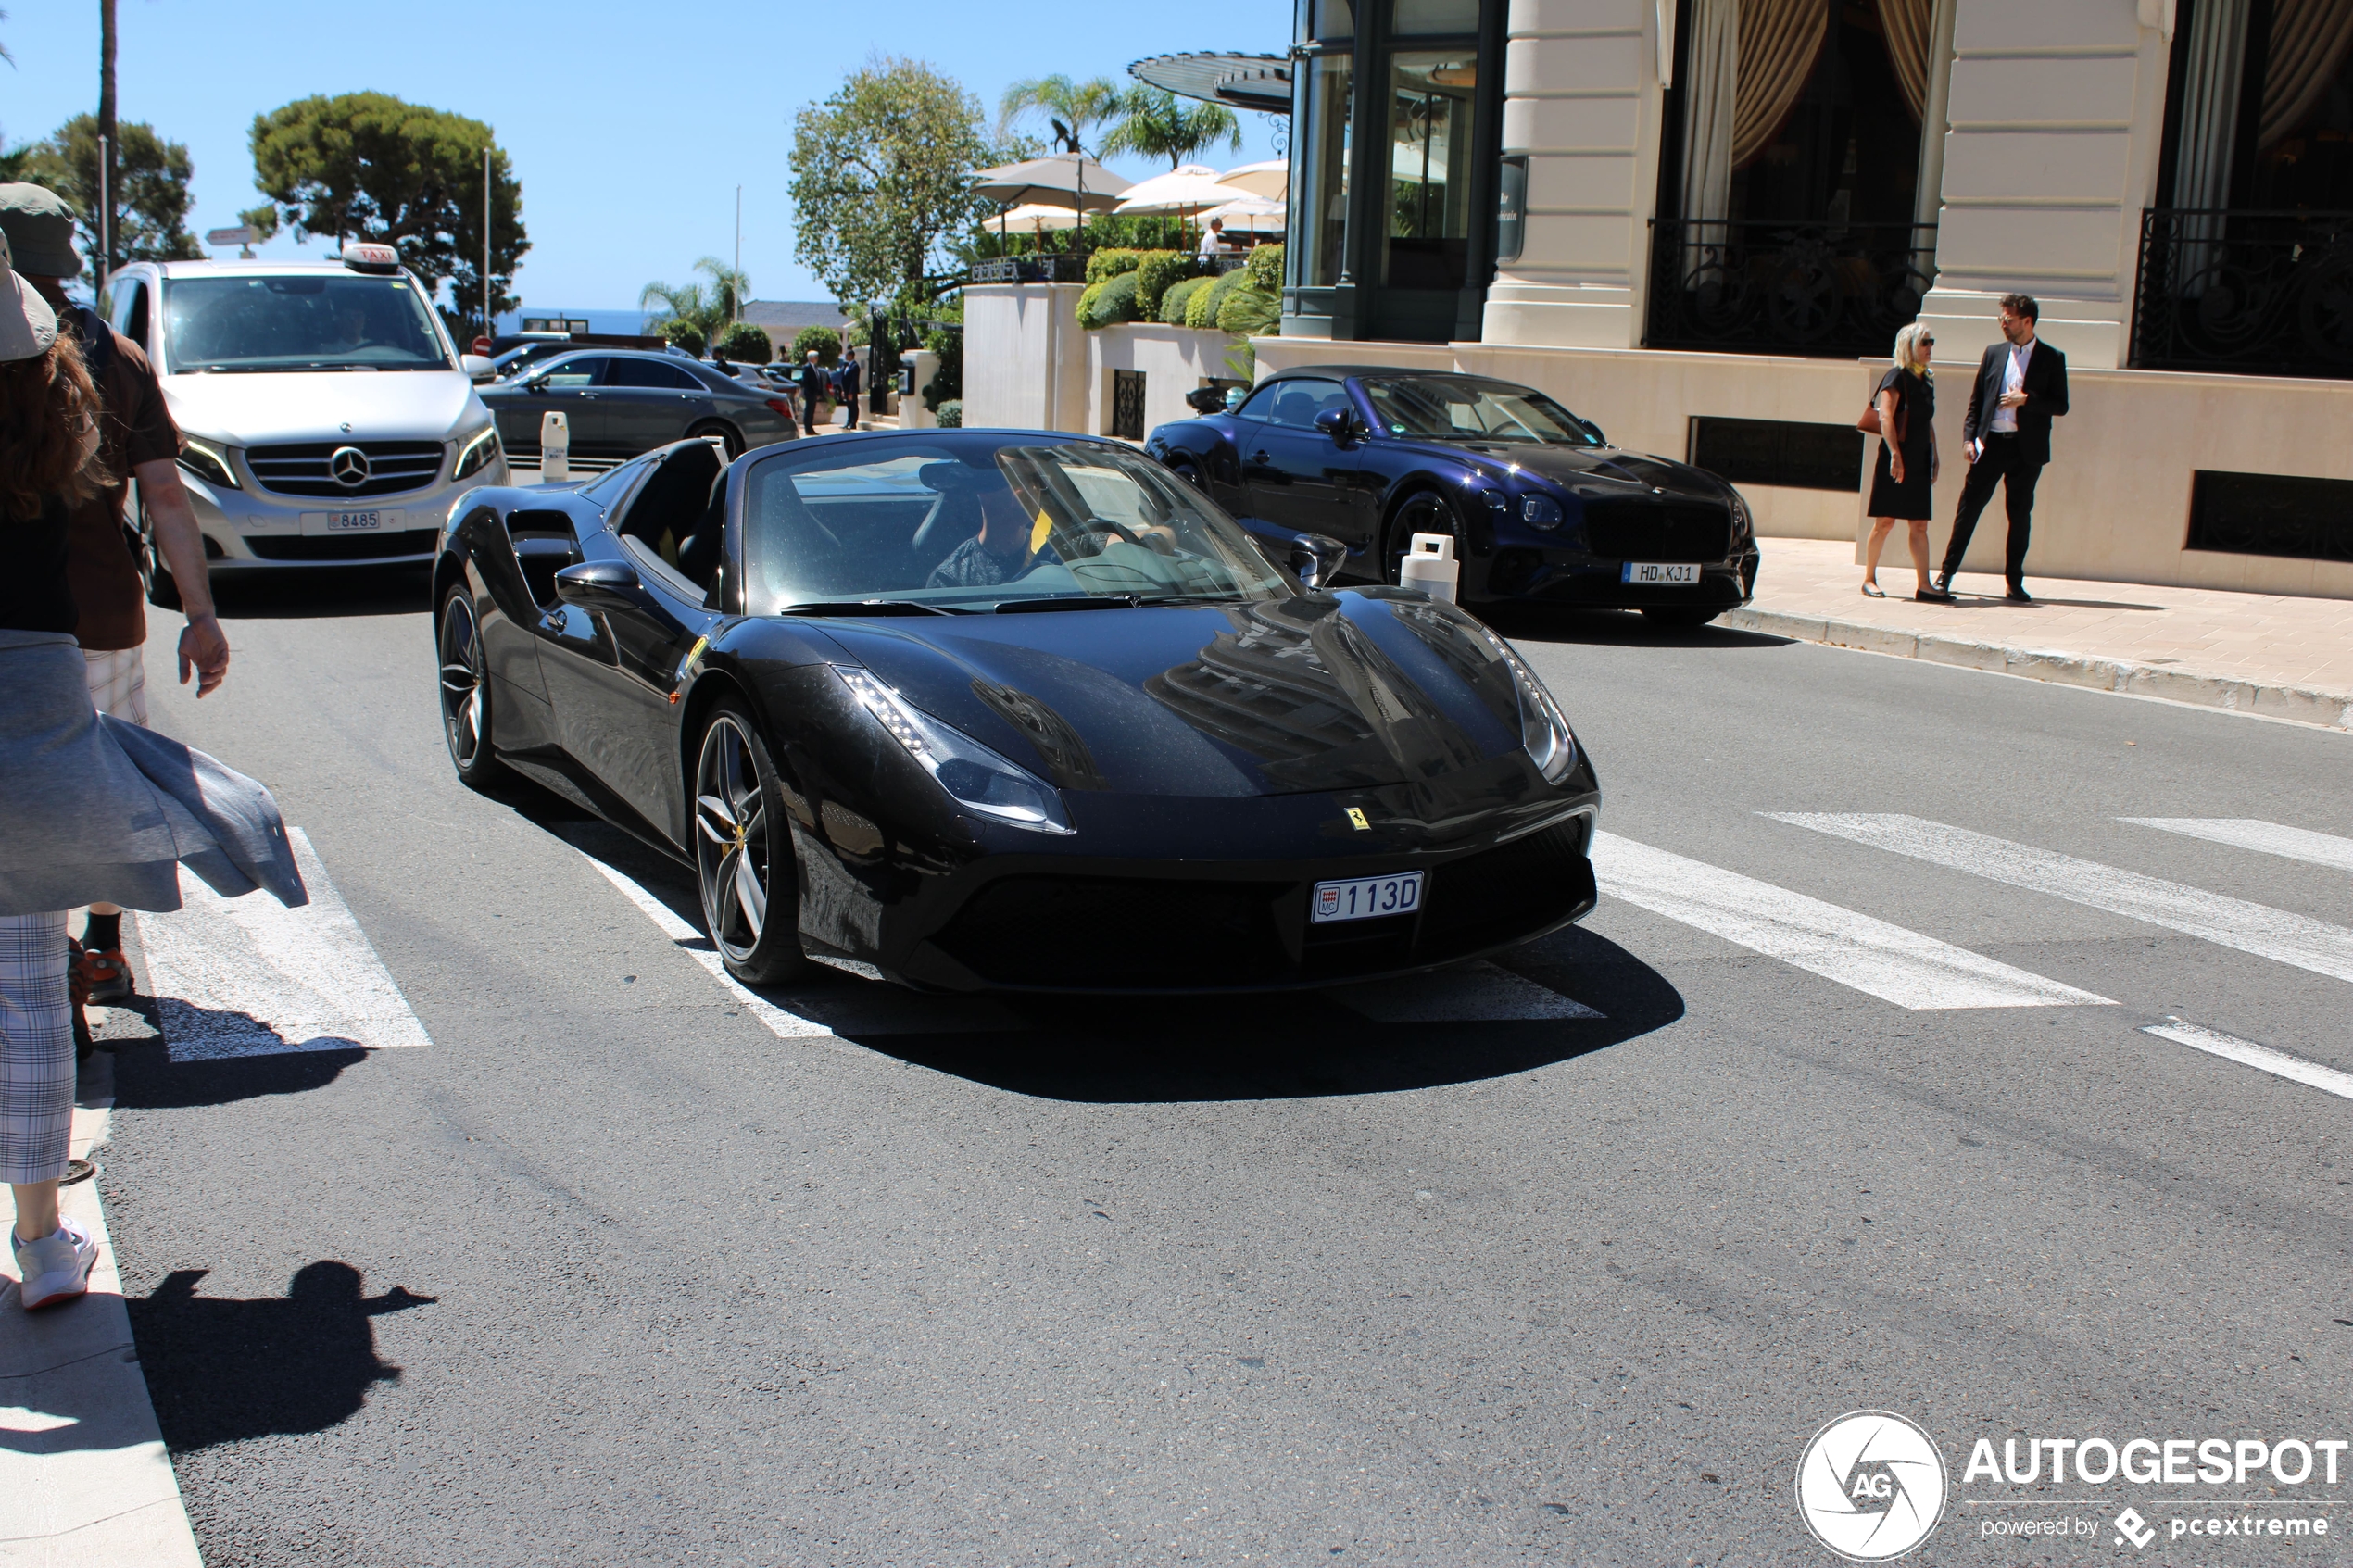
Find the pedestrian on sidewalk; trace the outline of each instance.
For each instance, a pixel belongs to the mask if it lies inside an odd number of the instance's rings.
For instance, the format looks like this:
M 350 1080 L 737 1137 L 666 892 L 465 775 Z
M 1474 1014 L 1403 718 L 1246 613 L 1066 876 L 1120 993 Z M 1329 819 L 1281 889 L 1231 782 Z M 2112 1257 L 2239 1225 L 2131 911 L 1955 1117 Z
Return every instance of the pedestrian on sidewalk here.
M 821 363 L 818 349 L 807 350 L 804 365 L 796 372 L 795 378 L 801 393 L 803 434 L 813 435 L 816 432 L 819 409 L 827 391 L 828 380 L 827 374 Z
M 1916 321 L 1900 329 L 1894 343 L 1893 367 L 1881 377 L 1872 398 L 1881 435 L 1868 510 L 1872 519 L 1861 591 L 1868 597 L 1885 598 L 1876 575 L 1883 546 L 1898 520 L 1907 524 L 1907 543 L 1918 578 L 1915 597 L 1921 602 L 1952 603 L 1953 595 L 1931 583 L 1929 562 L 1928 523 L 1932 516 L 1931 492 L 1938 467 L 1933 424 L 1934 391 L 1931 363 L 1934 339 L 1926 324 Z
M 60 331 L 57 313 L 14 268 L 6 232 L 0 230 L 0 533 L 11 565 L 0 579 L 0 1177 L 12 1186 L 19 1304 L 29 1311 L 82 1296 L 98 1254 L 95 1238 L 60 1216 L 57 1190 L 69 1160 L 76 1060 L 66 927 L 69 909 L 101 897 L 148 910 L 179 908 L 181 860 L 228 897 L 266 885 L 290 906 L 306 902 L 283 822 L 267 790 L 205 756 L 94 710 L 89 694 L 70 567 L 74 510 L 104 489 L 102 407 L 75 335 Z
M 2039 306 L 2032 296 L 2013 293 L 2001 299 L 1999 321 L 2004 342 L 1985 349 L 1962 428 L 1969 466 L 1937 586 L 1949 592 L 1980 516 L 1998 482 L 2003 485 L 2008 525 L 2005 568 L 2009 600 L 2031 602 L 2022 580 L 2035 487 L 2043 468 L 2051 460 L 2051 422 L 2070 410 L 2063 353 L 2037 338 Z
M 836 390 L 844 409 L 844 429 L 855 432 L 859 423 L 858 401 L 862 382 L 862 365 L 857 350 L 848 351 L 835 379 Z
M 69 572 L 79 618 L 75 633 L 86 660 L 87 687 L 96 710 L 144 727 L 148 721 L 144 676 L 145 589 L 133 547 L 125 476 L 137 478 L 142 507 L 180 596 L 187 623 L 178 642 L 180 681 L 197 673 L 199 698 L 220 686 L 231 653 L 214 609 L 201 533 L 178 470 L 180 434 L 169 413 L 157 375 L 142 346 L 114 331 L 96 311 L 70 303 L 63 286 L 83 265 L 73 248 L 73 210 L 57 194 L 32 183 L 0 184 L 0 231 L 7 239 L 19 275 L 25 278 L 75 340 L 99 397 L 103 488 L 71 508 Z M 131 972 L 120 947 L 120 909 L 102 902 L 92 907 L 79 945 L 91 959 L 91 1001 L 120 1006 L 133 995 Z

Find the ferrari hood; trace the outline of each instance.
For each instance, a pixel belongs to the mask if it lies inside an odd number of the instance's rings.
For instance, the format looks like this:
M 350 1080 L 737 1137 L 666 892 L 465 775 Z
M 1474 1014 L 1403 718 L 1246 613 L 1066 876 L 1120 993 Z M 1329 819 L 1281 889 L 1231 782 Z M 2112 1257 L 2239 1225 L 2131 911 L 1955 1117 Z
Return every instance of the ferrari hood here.
M 1685 464 L 1613 447 L 1577 447 L 1508 444 L 1483 445 L 1466 443 L 1463 447 L 1502 469 L 1517 468 L 1593 499 L 1611 495 L 1657 492 L 1675 496 L 1720 502 L 1725 498 L 1722 486 L 1714 477 Z
M 1507 670 L 1453 620 L 1463 613 L 1414 596 L 1387 596 L 1376 591 L 1204 608 L 1154 608 L 963 617 L 890 625 L 831 623 L 825 629 L 851 656 L 918 707 L 1067 788 L 1188 797 L 1274 795 L 1440 781 L 1518 751 L 1517 696 Z
M 188 434 L 241 446 L 305 441 L 445 440 L 488 419 L 467 376 L 453 370 L 379 372 L 191 373 L 168 376 L 161 382 L 174 422 Z

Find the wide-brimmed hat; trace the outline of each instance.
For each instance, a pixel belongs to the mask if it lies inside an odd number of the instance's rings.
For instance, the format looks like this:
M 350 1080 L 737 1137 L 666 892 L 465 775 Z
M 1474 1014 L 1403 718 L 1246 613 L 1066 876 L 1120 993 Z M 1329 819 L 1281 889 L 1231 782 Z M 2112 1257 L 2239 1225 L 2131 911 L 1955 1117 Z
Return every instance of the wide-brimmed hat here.
M 14 362 L 34 358 L 46 353 L 56 342 L 58 327 L 54 310 L 13 268 L 13 259 L 6 232 L 0 234 L 0 362 Z
M 0 233 L 6 233 L 13 248 L 18 269 L 28 275 L 62 278 L 77 277 L 82 270 L 82 261 L 73 247 L 75 220 L 72 208 L 57 194 L 44 186 L 27 182 L 0 183 Z

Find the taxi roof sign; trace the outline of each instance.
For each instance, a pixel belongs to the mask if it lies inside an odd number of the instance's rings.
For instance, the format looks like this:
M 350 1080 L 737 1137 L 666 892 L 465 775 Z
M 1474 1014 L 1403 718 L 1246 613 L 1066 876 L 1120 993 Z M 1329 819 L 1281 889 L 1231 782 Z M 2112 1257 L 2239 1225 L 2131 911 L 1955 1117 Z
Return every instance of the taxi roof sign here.
M 341 257 L 346 266 L 356 270 L 377 272 L 391 272 L 399 270 L 400 261 L 397 250 L 392 245 L 375 243 L 347 242 L 342 245 Z

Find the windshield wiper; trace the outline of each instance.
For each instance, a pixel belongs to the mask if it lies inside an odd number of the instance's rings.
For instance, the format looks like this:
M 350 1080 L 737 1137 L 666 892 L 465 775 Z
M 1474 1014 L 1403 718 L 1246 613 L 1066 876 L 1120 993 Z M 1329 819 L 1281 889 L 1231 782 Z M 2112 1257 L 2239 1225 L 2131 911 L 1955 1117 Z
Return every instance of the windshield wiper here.
M 930 603 L 900 599 L 875 599 L 863 601 L 812 601 L 786 606 L 773 612 L 779 615 L 834 616 L 869 615 L 953 615 L 972 612 Z
M 1129 594 L 1104 596 L 1086 595 L 1075 596 L 1039 597 L 999 602 L 995 607 L 995 613 L 1030 613 L 1105 608 L 1133 608 L 1144 602 L 1139 596 Z

